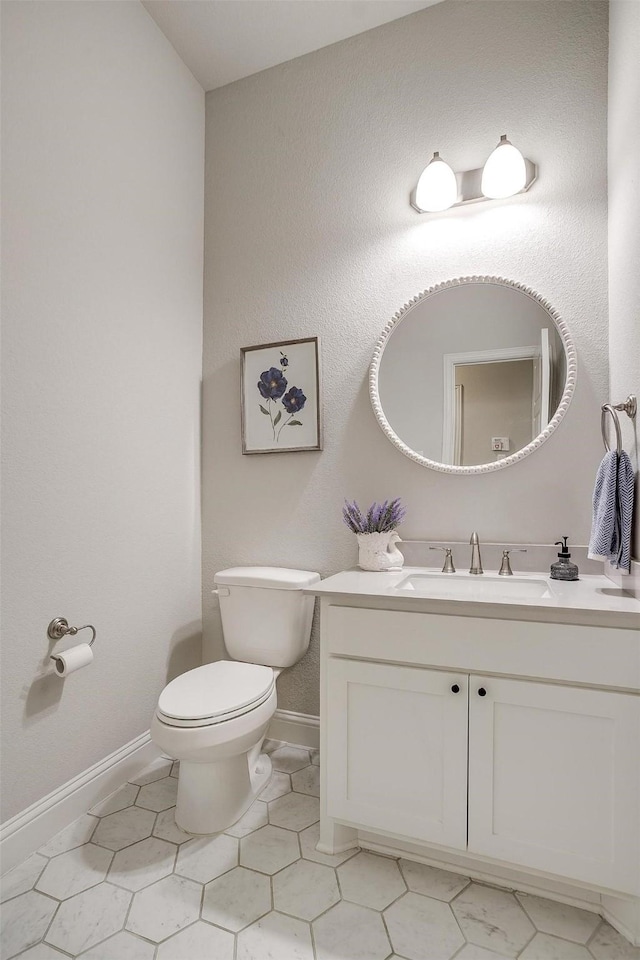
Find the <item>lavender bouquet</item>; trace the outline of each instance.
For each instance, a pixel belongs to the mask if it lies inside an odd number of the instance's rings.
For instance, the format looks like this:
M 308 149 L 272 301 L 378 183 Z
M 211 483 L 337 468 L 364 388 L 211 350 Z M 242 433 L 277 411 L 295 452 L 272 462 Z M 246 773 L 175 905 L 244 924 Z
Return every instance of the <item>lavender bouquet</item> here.
M 344 522 L 352 532 L 358 534 L 392 532 L 401 523 L 407 513 L 399 497 L 395 499 L 379 504 L 375 501 L 364 514 L 355 500 L 351 503 L 346 501 L 342 511 Z

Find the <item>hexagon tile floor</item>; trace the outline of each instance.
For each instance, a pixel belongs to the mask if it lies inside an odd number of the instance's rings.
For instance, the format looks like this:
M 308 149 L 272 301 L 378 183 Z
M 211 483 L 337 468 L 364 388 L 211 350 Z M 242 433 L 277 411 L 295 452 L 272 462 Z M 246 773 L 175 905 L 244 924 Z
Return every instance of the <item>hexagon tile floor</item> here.
M 509 957 L 524 960 L 640 960 L 640 953 L 595 914 L 539 898 L 495 889 L 435 868 L 358 851 L 331 857 L 317 853 L 319 770 L 316 751 L 272 741 L 265 744 L 275 767 L 271 783 L 242 819 L 222 835 L 193 839 L 174 824 L 177 765 L 163 758 L 43 846 L 36 854 L 2 878 L 2 959 L 30 960 L 231 960 L 485 960 Z

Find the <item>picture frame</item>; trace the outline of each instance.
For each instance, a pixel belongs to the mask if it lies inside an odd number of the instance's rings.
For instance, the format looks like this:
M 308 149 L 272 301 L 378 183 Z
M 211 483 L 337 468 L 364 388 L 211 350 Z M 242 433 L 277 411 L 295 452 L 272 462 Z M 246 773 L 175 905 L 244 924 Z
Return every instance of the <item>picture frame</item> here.
M 242 454 L 258 454 L 288 452 L 322 451 L 320 348 L 318 336 L 241 348 L 241 386 Z

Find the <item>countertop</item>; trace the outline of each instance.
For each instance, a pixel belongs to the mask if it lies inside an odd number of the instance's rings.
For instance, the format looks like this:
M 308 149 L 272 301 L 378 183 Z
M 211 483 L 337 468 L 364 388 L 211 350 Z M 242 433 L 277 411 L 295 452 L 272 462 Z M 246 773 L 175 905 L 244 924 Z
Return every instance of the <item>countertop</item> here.
M 441 579 L 455 580 L 451 575 L 441 573 L 437 568 L 405 567 L 401 570 L 386 572 L 370 572 L 357 569 L 346 570 L 324 579 L 314 586 L 305 590 L 305 594 L 333 598 L 342 603 L 351 599 L 358 604 L 393 609 L 412 609 L 446 615 L 532 620 L 640 630 L 640 600 L 621 589 L 607 577 L 599 575 L 585 575 L 571 582 L 552 580 L 546 574 L 530 573 L 512 578 L 524 584 L 528 581 L 546 581 L 549 596 L 531 598 L 509 596 L 509 584 L 505 583 L 505 596 L 487 598 L 473 593 L 474 583 L 484 579 L 464 573 L 455 574 L 456 581 L 464 581 L 465 598 L 432 596 L 398 588 L 410 576 L 428 575 L 435 582 Z M 487 580 L 495 580 L 495 575 L 489 574 Z

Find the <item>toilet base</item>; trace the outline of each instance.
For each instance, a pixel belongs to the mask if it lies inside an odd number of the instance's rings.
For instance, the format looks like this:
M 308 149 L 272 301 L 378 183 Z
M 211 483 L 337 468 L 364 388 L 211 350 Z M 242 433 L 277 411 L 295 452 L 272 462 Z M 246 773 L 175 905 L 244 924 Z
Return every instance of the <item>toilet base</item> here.
M 190 834 L 209 835 L 222 832 L 242 817 L 270 780 L 272 769 L 271 759 L 266 755 L 259 753 L 261 743 L 247 753 L 221 759 L 212 763 L 196 763 L 182 760 L 180 764 L 177 801 L 175 818 L 177 825 Z

